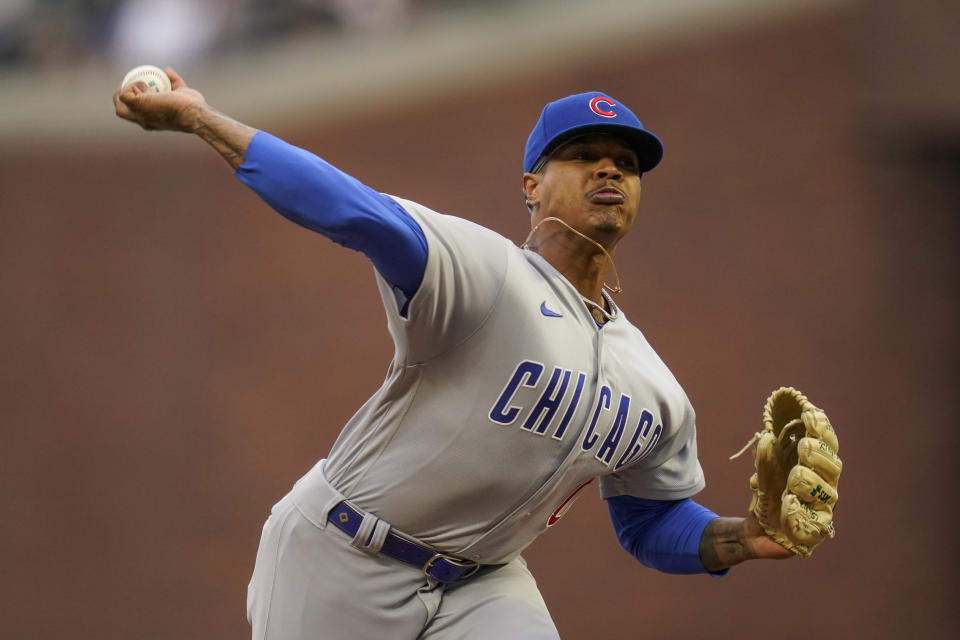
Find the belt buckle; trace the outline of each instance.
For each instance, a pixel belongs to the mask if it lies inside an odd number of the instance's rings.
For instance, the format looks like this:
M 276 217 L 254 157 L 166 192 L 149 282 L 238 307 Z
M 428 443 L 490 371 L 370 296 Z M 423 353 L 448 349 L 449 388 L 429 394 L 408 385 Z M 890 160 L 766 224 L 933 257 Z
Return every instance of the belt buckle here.
M 463 575 L 459 576 L 458 580 L 462 580 L 470 577 L 476 573 L 480 568 L 479 564 L 461 560 L 457 558 L 439 553 L 435 553 L 422 567 L 422 571 L 427 577 L 432 577 L 429 572 L 435 562 L 440 559 L 443 559 L 447 562 L 457 567 L 465 567 L 473 565 L 471 569 Z

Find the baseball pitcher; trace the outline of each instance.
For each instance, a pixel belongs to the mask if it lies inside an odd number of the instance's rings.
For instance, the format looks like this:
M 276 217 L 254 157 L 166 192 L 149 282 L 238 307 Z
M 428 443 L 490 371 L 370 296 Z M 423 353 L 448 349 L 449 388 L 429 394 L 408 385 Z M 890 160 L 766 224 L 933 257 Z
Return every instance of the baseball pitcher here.
M 836 434 L 823 412 L 793 388 L 778 389 L 766 403 L 762 429 L 745 448 L 756 445 L 752 498 L 746 518 L 722 518 L 691 500 L 705 485 L 697 453 L 694 409 L 669 369 L 612 299 L 620 284 L 613 261 L 618 242 L 630 231 L 638 211 L 642 176 L 656 167 L 663 153 L 661 142 L 619 101 L 598 91 L 569 96 L 546 105 L 528 137 L 523 158 L 522 186 L 532 226 L 521 247 L 485 227 L 370 188 L 312 154 L 220 114 L 168 67 L 172 90 L 153 94 L 140 82 L 116 90 L 116 115 L 147 128 L 196 133 L 228 162 L 240 180 L 283 216 L 363 254 L 372 262 L 395 350 L 382 387 L 349 419 L 331 450 L 273 508 L 265 524 L 248 593 L 248 614 L 254 638 L 539 639 L 559 636 L 521 553 L 536 537 L 558 521 L 580 492 L 596 480 L 621 544 L 644 565 L 669 573 L 723 573 L 743 560 L 807 555 L 833 532 L 832 517 L 841 465 Z

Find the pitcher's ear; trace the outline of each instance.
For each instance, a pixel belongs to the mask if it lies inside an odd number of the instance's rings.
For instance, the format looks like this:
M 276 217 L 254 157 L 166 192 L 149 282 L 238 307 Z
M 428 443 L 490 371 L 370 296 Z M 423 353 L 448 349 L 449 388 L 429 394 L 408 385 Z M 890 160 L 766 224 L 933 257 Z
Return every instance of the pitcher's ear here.
M 534 205 L 538 203 L 538 198 L 537 196 L 542 177 L 541 174 L 529 173 L 525 173 L 522 180 L 522 184 L 526 207 L 532 212 Z

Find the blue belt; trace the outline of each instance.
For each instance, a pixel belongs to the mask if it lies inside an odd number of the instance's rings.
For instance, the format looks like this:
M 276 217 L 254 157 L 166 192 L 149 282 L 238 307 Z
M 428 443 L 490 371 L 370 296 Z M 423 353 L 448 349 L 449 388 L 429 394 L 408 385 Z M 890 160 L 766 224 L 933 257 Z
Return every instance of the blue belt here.
M 504 565 L 481 565 L 438 553 L 434 550 L 403 538 L 391 531 L 387 534 L 380 553 L 422 570 L 424 574 L 442 583 L 448 584 L 467 579 L 480 573 L 485 573 Z M 363 519 L 363 514 L 344 500 L 332 508 L 328 516 L 328 521 L 351 536 L 355 537 Z

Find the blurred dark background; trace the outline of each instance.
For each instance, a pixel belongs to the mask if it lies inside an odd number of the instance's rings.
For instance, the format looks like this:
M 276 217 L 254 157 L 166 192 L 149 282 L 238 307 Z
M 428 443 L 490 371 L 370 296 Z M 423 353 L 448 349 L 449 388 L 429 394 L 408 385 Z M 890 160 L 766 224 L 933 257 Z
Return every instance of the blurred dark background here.
M 578 2 L 369 3 L 366 23 L 338 17 L 333 2 L 252 2 L 179 4 L 226 16 L 223 31 L 179 60 L 181 72 L 219 108 L 317 153 L 374 187 L 484 224 L 519 242 L 529 226 L 519 191 L 523 142 L 545 101 L 595 88 L 622 100 L 666 143 L 666 159 L 645 181 L 639 222 L 616 256 L 625 291 L 617 300 L 669 364 L 698 409 L 700 457 L 709 485 L 697 500 L 726 515 L 745 512 L 750 461 L 728 459 L 758 427 L 763 400 L 777 385 L 796 385 L 826 410 L 839 431 L 844 466 L 837 517 L 838 536 L 808 560 L 743 565 L 724 578 L 664 576 L 643 568 L 618 547 L 599 496 L 590 495 L 525 552 L 563 637 L 956 638 L 959 630 L 956 581 L 955 412 L 958 384 L 958 228 L 960 151 L 959 6 L 939 0 L 789 3 L 732 2 L 724 14 L 692 0 L 673 4 L 681 20 L 654 2 L 599 2 L 600 23 L 553 35 L 565 11 L 580 17 Z M 186 135 L 144 133 L 113 116 L 109 93 L 129 65 L 166 60 L 117 52 L 117 12 L 177 5 L 172 2 L 14 2 L 30 10 L 2 24 L 0 163 L 0 482 L 0 543 L 0 638 L 246 638 L 245 590 L 268 508 L 330 447 L 342 424 L 381 381 L 392 351 L 370 267 L 363 258 L 278 217 L 238 182 L 217 155 Z M 344 101 L 334 104 L 323 75 L 286 78 L 289 94 L 259 85 L 291 71 L 290 56 L 335 42 L 340 55 L 358 59 L 386 40 L 421 85 L 391 86 L 386 61 L 335 87 Z M 485 51 L 447 51 L 454 22 L 478 38 Z M 51 30 L 70 52 L 55 53 L 36 39 Z M 505 42 L 533 43 L 511 61 L 502 57 Z M 254 75 L 231 63 L 255 52 Z M 463 59 L 499 61 L 471 71 Z M 333 63 L 321 56 L 312 63 L 328 72 Z M 444 33 L 428 30 L 442 12 Z

